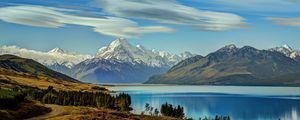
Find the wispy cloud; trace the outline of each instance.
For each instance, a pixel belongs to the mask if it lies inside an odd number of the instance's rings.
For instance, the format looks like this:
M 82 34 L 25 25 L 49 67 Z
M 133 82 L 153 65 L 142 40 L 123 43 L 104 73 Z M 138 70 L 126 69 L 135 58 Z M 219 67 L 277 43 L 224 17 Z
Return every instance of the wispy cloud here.
M 275 24 L 279 25 L 290 26 L 300 27 L 300 18 L 295 17 L 297 18 L 290 18 L 276 17 L 268 17 L 270 18 L 266 18 L 271 21 Z
M 201 6 L 203 4 L 208 5 L 210 6 L 203 6 L 206 8 L 210 10 L 219 10 L 234 11 L 239 12 L 244 11 L 249 12 L 246 14 L 261 13 L 288 13 L 290 12 L 295 13 L 300 12 L 300 6 L 299 8 L 300 2 L 300 0 L 191 0 L 193 1 Z
M 108 13 L 117 16 L 129 18 L 137 18 L 156 21 L 163 23 L 174 24 L 179 24 L 192 26 L 199 30 L 218 31 L 228 30 L 238 28 L 244 27 L 246 23 L 244 22 L 244 18 L 238 15 L 230 13 L 218 12 L 202 10 L 196 9 L 192 7 L 180 4 L 180 3 L 174 0 L 97 0 L 97 5 L 103 9 Z
M 7 22 L 26 25 L 42 27 L 56 28 L 61 27 L 67 24 L 81 25 L 86 26 L 92 27 L 94 31 L 105 35 L 121 37 L 136 37 L 146 33 L 161 32 L 174 32 L 175 30 L 167 27 L 161 26 L 140 26 L 135 22 L 131 20 L 117 17 L 104 16 L 100 17 L 85 17 L 76 15 L 68 14 L 69 9 L 63 9 L 51 7 L 39 6 L 24 5 L 20 6 L 16 6 L 0 7 L 0 20 Z

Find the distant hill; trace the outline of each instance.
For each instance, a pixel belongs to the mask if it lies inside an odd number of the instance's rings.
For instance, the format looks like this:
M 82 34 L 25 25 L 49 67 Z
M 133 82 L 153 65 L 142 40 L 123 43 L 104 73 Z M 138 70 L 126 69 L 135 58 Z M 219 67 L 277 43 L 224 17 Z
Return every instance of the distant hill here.
M 204 57 L 198 56 L 193 57 L 185 60 L 172 67 L 167 73 L 160 75 L 153 76 L 145 83 L 156 84 L 198 84 L 221 85 L 300 85 L 300 63 L 290 58 L 279 52 L 272 51 L 266 50 L 259 50 L 249 46 L 238 48 L 234 45 L 229 45 L 222 48 L 215 52 L 211 53 Z

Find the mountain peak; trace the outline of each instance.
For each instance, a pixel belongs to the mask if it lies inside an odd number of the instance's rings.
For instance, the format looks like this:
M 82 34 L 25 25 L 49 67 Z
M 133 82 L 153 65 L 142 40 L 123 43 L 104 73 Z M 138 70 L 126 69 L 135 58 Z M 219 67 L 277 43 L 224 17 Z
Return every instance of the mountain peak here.
M 228 44 L 230 45 L 227 45 L 220 49 L 219 51 L 231 51 L 237 49 L 236 45 L 232 44 Z
M 110 44 L 110 46 L 115 47 L 122 45 L 129 45 L 128 41 L 124 38 L 119 38 L 115 40 Z
M 228 44 L 230 45 L 227 45 L 223 48 L 233 49 L 237 48 L 236 45 L 232 44 Z
M 49 53 L 65 53 L 65 51 L 63 49 L 59 48 L 55 48 L 51 50 L 50 49 Z
M 293 50 L 289 45 L 285 44 L 282 46 L 282 47 L 290 51 L 294 51 Z

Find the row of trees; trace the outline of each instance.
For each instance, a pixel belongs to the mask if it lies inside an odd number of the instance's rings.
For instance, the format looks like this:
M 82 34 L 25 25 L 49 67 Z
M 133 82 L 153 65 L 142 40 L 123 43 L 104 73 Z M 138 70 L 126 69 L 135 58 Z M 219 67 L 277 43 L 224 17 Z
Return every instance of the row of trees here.
M 159 113 L 164 116 L 174 117 L 187 120 L 193 120 L 193 118 L 187 118 L 183 116 L 185 116 L 184 112 L 184 108 L 179 105 L 177 107 L 173 107 L 173 105 L 171 104 L 166 103 L 161 105 L 161 109 L 159 112 L 157 108 L 154 109 L 149 103 L 146 103 L 145 105 L 145 109 L 142 113 L 142 115 L 146 113 L 147 114 L 151 115 L 152 117 L 152 115 L 159 116 Z M 220 116 L 216 115 L 215 117 L 207 117 L 199 118 L 199 120 L 230 120 L 230 117 L 228 116 Z
M 179 105 L 177 107 L 173 107 L 173 105 L 171 104 L 166 103 L 161 105 L 161 107 L 160 112 L 156 107 L 155 110 L 152 106 L 151 107 L 149 103 L 146 103 L 145 105 L 145 109 L 142 113 L 142 115 L 146 113 L 146 114 L 158 116 L 159 114 L 159 113 L 164 116 L 175 117 L 175 118 L 179 118 L 183 119 L 184 117 L 184 108 Z
M 8 89 L 1 89 L 0 87 L 0 109 L 8 109 L 17 108 L 24 99 L 26 95 L 26 94 L 20 91 Z
M 42 103 L 51 104 L 65 105 L 80 106 L 86 106 L 102 108 L 108 108 L 115 109 L 123 111 L 127 111 L 131 110 L 131 98 L 128 94 L 122 93 L 119 94 L 115 96 L 108 94 L 100 92 L 91 92 L 71 91 L 57 91 L 52 88 L 54 87 L 49 86 L 47 90 L 43 90 L 34 88 L 27 88 L 26 91 L 27 95 L 31 97 L 31 98 L 42 102 Z
M 161 105 L 161 109 L 160 111 L 162 115 L 167 116 L 179 118 L 184 118 L 184 108 L 179 105 L 176 107 L 171 104 L 166 103 Z

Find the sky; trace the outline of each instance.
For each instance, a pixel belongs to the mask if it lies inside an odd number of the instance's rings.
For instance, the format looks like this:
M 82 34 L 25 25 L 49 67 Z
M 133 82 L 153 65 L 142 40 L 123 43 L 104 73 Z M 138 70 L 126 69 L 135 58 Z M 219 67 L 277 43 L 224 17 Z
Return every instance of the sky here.
M 53 48 L 58 47 L 70 51 L 87 54 L 95 54 L 98 49 L 108 44 L 112 41 L 120 37 L 125 38 L 132 44 L 140 44 L 148 48 L 167 51 L 171 53 L 180 53 L 186 51 L 198 54 L 205 55 L 229 44 L 234 44 L 240 47 L 247 45 L 255 47 L 259 49 L 266 49 L 287 44 L 293 48 L 300 50 L 300 0 L 213 0 L 108 0 L 75 0 L 40 0 L 0 0 L 0 45 L 15 45 L 24 48 L 43 51 L 47 51 Z

